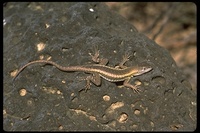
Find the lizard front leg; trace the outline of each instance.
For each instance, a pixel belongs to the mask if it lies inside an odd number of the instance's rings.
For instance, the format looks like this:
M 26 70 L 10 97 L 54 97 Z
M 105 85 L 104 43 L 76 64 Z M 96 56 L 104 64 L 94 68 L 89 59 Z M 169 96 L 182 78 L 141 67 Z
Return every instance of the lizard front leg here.
M 139 85 L 133 85 L 129 83 L 130 78 L 129 78 L 125 79 L 125 81 L 123 83 L 124 86 L 132 89 L 137 93 L 139 93 L 139 91 L 142 91 L 138 88 L 136 87 Z
M 128 67 L 124 65 L 129 59 L 131 56 L 131 54 L 127 53 L 125 53 L 125 54 L 122 59 L 122 60 L 119 65 L 114 68 L 120 68 L 123 69 Z

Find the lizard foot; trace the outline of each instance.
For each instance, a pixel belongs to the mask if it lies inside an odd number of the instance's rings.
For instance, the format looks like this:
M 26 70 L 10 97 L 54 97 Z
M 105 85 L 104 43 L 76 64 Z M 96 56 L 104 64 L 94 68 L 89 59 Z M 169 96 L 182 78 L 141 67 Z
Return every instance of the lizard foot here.
M 135 93 L 138 93 L 142 91 L 138 88 L 138 85 L 133 85 L 128 83 L 124 83 L 124 87 L 125 86 L 134 90 Z
M 97 46 L 93 48 L 94 50 L 94 55 L 91 54 L 93 53 L 89 53 L 90 57 L 91 55 L 92 61 L 93 61 L 97 63 L 101 62 L 100 61 L 99 57 L 100 49 L 99 51 Z

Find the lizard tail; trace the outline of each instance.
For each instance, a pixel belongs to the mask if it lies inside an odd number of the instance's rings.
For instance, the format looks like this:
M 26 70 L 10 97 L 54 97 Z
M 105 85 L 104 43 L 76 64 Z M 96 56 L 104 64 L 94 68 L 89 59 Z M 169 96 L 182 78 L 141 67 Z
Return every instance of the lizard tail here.
M 56 67 L 61 70 L 65 69 L 63 67 L 59 65 L 54 62 L 45 60 L 35 60 L 37 61 L 33 61 L 28 63 L 19 69 L 17 73 L 15 75 L 13 79 L 13 82 L 19 74 L 28 66 L 36 63 L 41 63 L 50 64 Z

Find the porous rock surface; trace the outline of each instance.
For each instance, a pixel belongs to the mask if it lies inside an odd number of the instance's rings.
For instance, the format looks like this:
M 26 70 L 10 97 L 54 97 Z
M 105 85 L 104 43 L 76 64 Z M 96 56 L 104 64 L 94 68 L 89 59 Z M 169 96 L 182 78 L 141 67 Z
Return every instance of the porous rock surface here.
M 110 10 L 107 6 L 101 3 L 22 3 L 8 3 L 4 4 L 3 47 L 3 81 L 4 85 L 3 92 L 3 115 L 4 113 L 3 126 L 4 130 L 9 131 L 87 131 L 176 131 L 191 131 L 196 129 L 196 95 L 191 89 L 190 83 L 186 79 L 168 52 L 153 41 L 137 31 L 135 27 L 127 22 L 124 18 Z M 96 86 L 92 84 L 90 90 L 84 91 L 85 83 L 84 79 L 88 74 L 81 72 L 63 72 L 50 65 L 46 65 L 36 64 L 28 67 L 22 71 L 14 81 L 12 81 L 14 73 L 23 65 L 31 61 L 39 59 L 51 60 L 63 66 L 75 65 L 92 64 L 91 57 L 89 53 L 93 54 L 96 46 L 100 51 L 100 57 L 109 59 L 109 66 L 114 67 L 119 64 L 126 52 L 132 54 L 125 66 L 139 65 L 143 63 L 147 63 L 154 69 L 145 74 L 131 78 L 130 83 L 139 85 L 141 91 L 138 95 L 132 89 L 121 86 L 121 83 L 112 83 L 103 79 L 101 86 Z

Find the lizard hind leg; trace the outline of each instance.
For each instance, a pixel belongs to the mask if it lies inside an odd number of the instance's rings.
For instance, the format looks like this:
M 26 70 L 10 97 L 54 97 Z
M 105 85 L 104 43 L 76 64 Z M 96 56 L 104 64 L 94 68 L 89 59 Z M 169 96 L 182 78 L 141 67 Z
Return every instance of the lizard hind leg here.
M 94 48 L 93 46 L 94 55 L 91 54 L 93 53 L 89 53 L 90 57 L 91 55 L 92 61 L 94 61 L 95 63 L 99 63 L 100 61 L 99 57 L 99 53 L 100 49 L 99 51 L 97 46 L 95 46 Z
M 93 48 L 94 50 L 93 49 L 94 53 L 94 54 L 93 56 L 90 52 L 89 54 L 91 57 L 93 62 L 98 63 L 102 65 L 106 65 L 108 63 L 108 59 L 103 58 L 99 58 L 100 49 L 99 51 L 97 46 Z
M 95 73 L 92 75 L 87 76 L 85 80 L 86 80 L 85 93 L 89 88 L 90 90 L 91 82 L 97 86 L 101 85 L 101 78 L 99 74 L 97 73 Z

